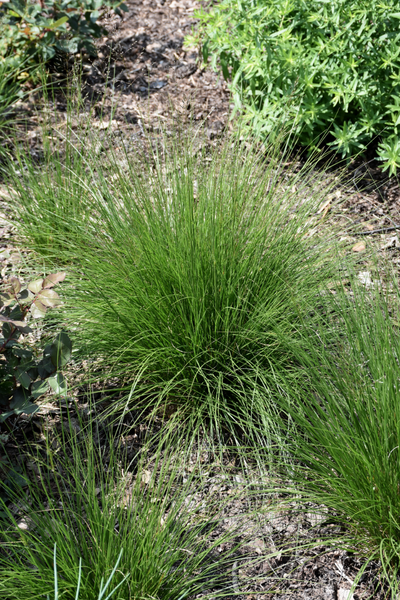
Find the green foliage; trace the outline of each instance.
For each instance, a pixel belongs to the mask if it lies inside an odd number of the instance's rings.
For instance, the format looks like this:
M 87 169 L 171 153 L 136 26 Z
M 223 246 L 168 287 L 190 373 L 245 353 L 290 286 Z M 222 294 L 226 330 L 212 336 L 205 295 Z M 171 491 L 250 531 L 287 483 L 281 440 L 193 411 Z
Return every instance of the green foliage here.
M 13 62 L 6 59 L 2 60 L 0 59 L 0 158 L 4 159 L 7 155 L 8 151 L 8 141 L 12 138 L 13 128 L 15 121 L 15 115 L 13 108 L 15 103 L 26 95 L 26 91 L 23 84 L 31 77 L 35 78 L 39 67 L 30 64 L 28 66 L 28 60 L 21 60 L 17 62 L 17 66 L 13 66 Z
M 71 355 L 71 341 L 66 333 L 60 333 L 53 342 L 45 347 L 42 358 L 38 361 L 34 349 L 29 347 L 24 338 L 21 342 L 21 335 L 32 333 L 32 329 L 25 322 L 29 313 L 33 318 L 44 318 L 48 308 L 60 305 L 60 298 L 52 288 L 65 278 L 65 273 L 56 273 L 31 282 L 25 289 L 16 277 L 11 277 L 3 287 L 0 296 L 0 320 L 2 324 L 2 335 L 0 339 L 0 423 L 10 416 L 23 413 L 30 414 L 37 410 L 35 400 L 48 391 L 49 387 L 59 394 L 66 392 L 66 383 L 63 375 L 59 370 L 67 364 Z
M 14 69 L 5 61 L 0 61 L 0 127 L 4 127 L 5 123 L 7 122 L 10 108 L 23 94 L 21 87 L 21 80 L 17 82 L 17 76 L 22 74 L 18 70 Z
M 27 480 L 20 465 L 11 462 L 9 458 L 3 450 L 3 444 L 8 440 L 8 435 L 0 435 L 0 447 L 1 451 L 0 462 L 0 525 L 2 521 L 6 522 L 8 518 L 7 512 L 3 508 L 3 502 L 9 502 L 14 493 L 21 493 L 21 490 L 27 486 Z
M 103 586 L 103 580 L 101 581 L 100 586 L 99 594 L 97 600 L 102 600 L 114 576 L 120 562 L 124 550 L 121 550 L 120 554 L 110 575 L 106 583 Z M 57 555 L 56 554 L 56 542 L 54 548 L 54 600 L 59 600 L 58 587 Z M 82 567 L 82 561 L 80 558 L 79 565 L 77 587 L 76 591 L 75 600 L 78 600 L 81 587 Z M 106 596 L 105 600 L 108 600 L 115 592 L 125 581 L 128 578 L 129 574 Z M 48 595 L 46 600 L 50 600 L 50 596 Z
M 45 63 L 55 55 L 56 50 L 69 53 L 76 53 L 84 49 L 89 55 L 96 55 L 96 51 L 92 40 L 104 34 L 104 28 L 97 22 L 101 15 L 104 7 L 111 8 L 118 13 L 128 8 L 119 0 L 45 0 L 41 2 L 31 2 L 27 0 L 11 0 L 6 3 L 0 4 L 0 61 L 7 61 L 15 67 L 19 67 L 20 62 L 25 60 L 27 55 L 31 56 L 38 55 Z
M 287 447 L 294 459 L 291 475 L 297 497 L 330 508 L 332 518 L 345 526 L 348 534 L 341 540 L 369 560 L 380 560 L 390 582 L 396 587 L 396 575 L 400 567 L 400 424 L 399 403 L 400 293 L 397 276 L 381 277 L 374 272 L 367 287 L 352 279 L 351 292 L 339 286 L 322 323 L 312 329 L 305 327 L 303 353 L 300 359 L 305 369 L 303 386 L 295 389 L 291 386 L 290 401 L 286 403 L 284 395 L 278 400 L 285 417 L 281 424 L 286 431 L 288 419 L 296 426 L 287 439 Z M 341 332 L 341 342 L 332 343 L 336 332 Z
M 229 506 L 239 495 L 228 476 L 223 478 L 223 486 L 231 486 L 231 493 L 224 501 L 219 494 L 211 495 L 209 473 L 203 474 L 200 458 L 192 457 L 191 472 L 186 469 L 182 454 L 163 439 L 146 460 L 147 446 L 140 448 L 134 462 L 128 463 L 120 451 L 119 440 L 103 436 L 101 446 L 96 439 L 94 424 L 86 426 L 82 423 L 78 436 L 66 425 L 67 434 L 48 438 L 43 458 L 33 456 L 41 477 L 28 481 L 29 503 L 25 502 L 23 493 L 10 494 L 13 502 L 22 507 L 18 516 L 4 503 L 8 526 L 0 528 L 0 597 L 12 600 L 34 600 L 48 596 L 68 600 L 99 600 L 99 590 L 105 590 L 104 580 L 118 587 L 118 598 L 129 600 L 152 598 L 160 600 L 179 600 L 200 595 L 206 598 L 224 596 L 232 592 L 232 567 L 235 561 L 240 568 L 248 558 L 244 546 L 248 541 L 248 535 L 241 533 L 242 542 L 237 541 L 238 527 L 224 530 L 223 519 L 229 514 Z M 56 590 L 54 584 L 54 570 L 56 569 Z
M 7 152 L 3 145 L 13 119 L 12 108 L 16 101 L 25 95 L 23 85 L 28 80 L 36 84 L 38 80 L 37 73 L 40 67 L 54 56 L 56 52 L 73 54 L 83 50 L 92 56 L 97 54 L 92 40 L 101 36 L 105 30 L 98 22 L 105 9 L 111 8 L 118 13 L 122 10 L 127 10 L 126 6 L 118 0 L 45 0 L 38 2 L 27 0 L 12 0 L 0 3 L 0 156 L 5 156 Z
M 321 0 L 223 0 L 212 7 L 210 11 L 200 13 L 204 60 L 211 56 L 214 69 L 219 61 L 225 78 L 231 80 L 237 108 L 244 105 L 256 128 L 265 135 L 275 132 L 277 122 L 289 123 L 301 144 L 313 148 L 329 129 L 330 135 L 326 138 L 331 148 L 346 158 L 366 149 L 367 144 L 379 136 L 382 141 L 378 148 L 378 159 L 384 161 L 383 168 L 395 172 L 400 163 L 399 137 L 400 133 L 400 14 L 397 0 Z
M 61 169 L 54 152 L 41 172 L 32 164 L 12 178 L 19 229 L 26 239 L 25 243 L 43 256 L 49 268 L 56 262 L 69 268 L 72 284 L 66 291 L 63 317 L 83 353 L 103 359 L 105 364 L 123 372 L 131 383 L 136 381 L 130 402 L 144 401 L 154 406 L 161 402 L 171 402 L 202 419 L 233 430 L 238 421 L 249 431 L 248 422 L 264 418 L 269 397 L 276 395 L 282 373 L 296 375 L 296 366 L 292 359 L 299 322 L 319 304 L 319 285 L 333 274 L 326 251 L 330 240 L 316 237 L 314 228 L 319 205 L 332 188 L 329 179 L 312 171 L 312 163 L 300 170 L 286 166 L 273 148 L 257 150 L 254 145 L 229 138 L 219 147 L 198 151 L 196 139 L 163 140 L 169 149 L 164 157 L 150 151 L 127 156 L 122 161 L 111 152 L 98 159 L 87 148 L 80 153 L 70 147 L 72 168 Z

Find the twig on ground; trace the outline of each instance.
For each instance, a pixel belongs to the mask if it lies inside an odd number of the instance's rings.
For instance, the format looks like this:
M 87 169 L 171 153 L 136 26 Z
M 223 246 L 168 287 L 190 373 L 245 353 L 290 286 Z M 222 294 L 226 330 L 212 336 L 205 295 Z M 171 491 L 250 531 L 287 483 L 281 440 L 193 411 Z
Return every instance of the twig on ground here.
M 359 232 L 354 233 L 355 236 L 360 235 L 370 235 L 378 233 L 384 233 L 400 229 L 400 225 L 396 225 L 398 226 L 393 226 L 384 228 L 380 228 L 375 230 Z

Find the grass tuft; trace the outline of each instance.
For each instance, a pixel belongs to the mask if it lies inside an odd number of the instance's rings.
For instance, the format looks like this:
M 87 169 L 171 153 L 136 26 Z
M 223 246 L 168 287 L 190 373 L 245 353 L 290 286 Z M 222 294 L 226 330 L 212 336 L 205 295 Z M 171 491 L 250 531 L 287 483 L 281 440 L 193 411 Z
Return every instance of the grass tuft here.
M 221 526 L 235 494 L 222 503 L 219 495 L 213 498 L 208 491 L 209 484 L 200 469 L 200 461 L 193 459 L 189 473 L 179 452 L 165 438 L 154 448 L 141 447 L 133 461 L 127 462 L 116 438 L 102 435 L 93 425 L 78 427 L 75 419 L 65 419 L 63 432 L 49 435 L 45 449 L 33 459 L 37 475 L 26 476 L 28 490 L 17 492 L 10 491 L 10 495 L 19 508 L 16 514 L 11 505 L 3 505 L 7 516 L 0 529 L 0 598 L 30 600 L 51 596 L 74 600 L 79 596 L 79 600 L 97 600 L 104 595 L 109 583 L 123 600 L 151 599 L 176 600 L 201 594 L 204 598 L 227 594 L 232 588 L 232 566 L 249 559 L 242 547 L 247 541 L 246 535 L 239 544 L 237 528 L 228 531 Z
M 380 274 L 376 271 L 367 286 L 354 277 L 349 288 L 339 286 L 322 323 L 317 327 L 304 329 L 303 355 L 299 358 L 305 368 L 303 386 L 291 387 L 290 400 L 282 396 L 279 403 L 283 416 L 281 427 L 286 430 L 288 421 L 293 424 L 292 435 L 287 441 L 287 448 L 293 458 L 291 477 L 297 497 L 329 508 L 333 520 L 343 525 L 348 546 L 368 560 L 380 561 L 391 585 L 396 590 L 396 578 L 400 565 L 400 487 L 399 480 L 400 458 L 399 379 L 400 367 L 399 360 L 400 334 L 399 330 L 400 298 L 397 276 Z
M 70 286 L 65 288 L 65 308 L 63 316 L 75 338 L 74 348 L 103 361 L 109 372 L 122 374 L 135 385 L 132 402 L 138 404 L 144 397 L 147 404 L 171 403 L 183 412 L 233 432 L 238 424 L 244 429 L 267 414 L 287 377 L 297 375 L 293 349 L 298 340 L 298 327 L 318 309 L 321 288 L 332 276 L 334 262 L 327 238 L 316 236 L 314 227 L 320 219 L 318 209 L 332 189 L 333 179 L 313 169 L 312 162 L 301 168 L 295 161 L 288 164 L 275 148 L 256 147 L 254 143 L 230 137 L 214 146 L 203 142 L 200 134 L 189 139 L 178 134 L 139 146 L 137 155 L 122 155 L 113 150 L 97 156 L 87 148 L 69 142 L 63 164 L 54 152 L 40 171 L 23 157 L 25 169 L 9 179 L 16 193 L 18 228 L 29 246 L 53 269 L 54 263 L 69 271 Z

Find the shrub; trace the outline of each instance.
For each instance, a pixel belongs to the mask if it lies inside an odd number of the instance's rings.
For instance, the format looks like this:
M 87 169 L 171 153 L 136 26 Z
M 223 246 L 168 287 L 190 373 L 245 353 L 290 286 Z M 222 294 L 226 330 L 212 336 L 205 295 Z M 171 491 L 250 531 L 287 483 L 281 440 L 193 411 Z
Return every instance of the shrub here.
M 378 159 L 384 161 L 383 168 L 393 174 L 400 165 L 399 135 L 400 117 L 400 57 L 399 53 L 400 33 L 400 14 L 397 0 L 388 0 L 382 3 L 377 0 L 332 0 L 328 2 L 287 0 L 223 0 L 206 12 L 200 12 L 204 59 L 211 55 L 214 69 L 219 61 L 225 78 L 232 81 L 236 106 L 245 106 L 257 129 L 264 134 L 275 132 L 277 122 L 290 123 L 301 144 L 313 148 L 329 129 L 328 145 L 343 157 L 349 157 L 365 150 L 368 144 L 378 137 L 381 142 L 378 148 Z
M 328 238 L 316 236 L 312 225 L 322 217 L 316 211 L 332 187 L 325 174 L 314 172 L 310 164 L 299 171 L 294 163 L 290 168 L 273 149 L 256 151 L 255 146 L 228 138 L 225 143 L 200 151 L 187 140 L 177 139 L 164 158 L 150 150 L 121 160 L 111 154 L 100 159 L 75 151 L 72 169 L 62 169 L 52 154 L 46 168 L 39 171 L 32 165 L 11 179 L 18 213 L 18 226 L 28 245 L 43 256 L 48 264 L 68 265 L 73 284 L 66 291 L 63 318 L 71 325 L 77 345 L 91 357 L 103 358 L 103 364 L 119 369 L 135 385 L 130 396 L 132 404 L 141 401 L 154 405 L 167 401 L 192 414 L 233 431 L 239 421 L 248 431 L 250 421 L 264 418 L 269 397 L 277 393 L 282 373 L 297 375 L 292 353 L 301 319 L 318 307 L 320 284 L 331 277 L 334 262 Z
M 1 290 L 0 297 L 0 322 L 2 322 L 2 336 L 0 336 L 0 423 L 12 415 L 17 415 L 22 413 L 31 414 L 39 408 L 32 402 L 48 391 L 49 387 L 58 393 L 65 392 L 66 384 L 62 373 L 56 371 L 66 365 L 71 355 L 71 341 L 66 333 L 60 333 L 53 342 L 45 347 L 42 358 L 38 362 L 35 350 L 29 346 L 24 339 L 21 343 L 21 335 L 33 332 L 26 322 L 28 314 L 35 318 L 43 318 L 48 308 L 60 304 L 60 298 L 52 288 L 65 277 L 65 273 L 56 273 L 31 282 L 25 289 L 16 277 L 11 277 Z
M 40 59 L 46 62 L 54 56 L 57 50 L 63 52 L 76 53 L 84 49 L 89 55 L 96 55 L 96 51 L 92 40 L 104 34 L 105 30 L 97 22 L 102 13 L 103 7 L 111 8 L 118 13 L 128 8 L 119 0 L 45 0 L 41 2 L 31 2 L 27 0 L 12 0 L 0 4 L 0 60 L 12 62 L 14 67 L 19 66 L 20 62 L 25 60 L 27 55 L 32 56 L 38 55 Z
M 400 467 L 399 358 L 400 338 L 399 331 L 400 297 L 397 277 L 385 279 L 375 274 L 367 289 L 353 280 L 351 290 L 337 289 L 328 321 L 313 329 L 304 329 L 304 353 L 300 359 L 305 369 L 304 385 L 292 391 L 289 403 L 282 395 L 278 402 L 286 416 L 281 426 L 286 430 L 288 418 L 294 425 L 291 436 L 287 438 L 288 451 L 294 458 L 291 475 L 294 485 L 296 497 L 331 508 L 329 517 L 343 525 L 347 534 L 339 541 L 343 545 L 347 536 L 347 546 L 368 560 L 380 560 L 391 584 L 395 588 L 400 565 Z M 331 341 L 336 338 L 335 331 L 341 333 L 341 343 Z

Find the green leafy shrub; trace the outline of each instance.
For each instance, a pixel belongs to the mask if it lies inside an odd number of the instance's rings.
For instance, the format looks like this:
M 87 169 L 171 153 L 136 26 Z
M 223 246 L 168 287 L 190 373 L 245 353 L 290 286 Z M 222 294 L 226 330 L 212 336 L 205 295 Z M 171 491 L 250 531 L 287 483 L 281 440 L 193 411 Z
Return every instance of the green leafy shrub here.
M 45 0 L 41 2 L 31 2 L 27 0 L 11 0 L 0 5 L 0 60 L 6 60 L 14 66 L 18 66 L 28 55 L 32 56 L 37 55 L 44 61 L 51 59 L 57 50 L 70 53 L 77 53 L 83 49 L 92 56 L 97 54 L 92 40 L 104 34 L 104 28 L 97 22 L 102 13 L 103 7 L 111 8 L 118 13 L 128 8 L 119 0 Z
M 97 159 L 89 150 L 73 151 L 73 169 L 62 169 L 53 155 L 40 173 L 33 164 L 12 178 L 20 233 L 26 237 L 26 244 L 40 254 L 48 265 L 68 265 L 72 283 L 66 291 L 63 317 L 74 333 L 75 345 L 92 357 L 103 358 L 104 365 L 122 371 L 131 383 L 136 381 L 130 402 L 143 401 L 155 406 L 160 402 L 170 402 L 180 406 L 182 412 L 233 430 L 239 421 L 249 431 L 249 422 L 264 418 L 269 397 L 277 393 L 282 372 L 296 376 L 296 367 L 292 359 L 301 317 L 310 314 L 319 304 L 319 285 L 331 277 L 333 260 L 328 238 L 316 237 L 313 224 L 320 219 L 318 207 L 332 188 L 326 174 L 313 172 L 311 163 L 300 170 L 288 167 L 273 148 L 257 150 L 254 145 L 229 139 L 214 149 L 206 146 L 202 153 L 189 140 L 164 140 L 169 149 L 164 158 L 152 150 L 118 159 L 111 151 Z
M 394 173 L 400 165 L 399 135 L 400 117 L 400 14 L 397 0 L 378 1 L 374 0 L 223 0 L 212 7 L 210 11 L 200 13 L 204 59 L 212 54 L 212 64 L 216 68 L 218 60 L 225 78 L 232 81 L 237 106 L 244 105 L 258 130 L 268 135 L 275 130 L 277 122 L 289 123 L 301 143 L 308 147 L 314 147 L 319 138 L 329 129 L 328 144 L 343 157 L 349 157 L 366 149 L 368 144 L 379 135 L 378 158 L 384 162 L 383 169 Z
M 2 324 L 2 334 L 0 338 L 0 423 L 10 416 L 23 413 L 30 414 L 39 409 L 33 402 L 50 388 L 59 393 L 67 391 L 64 376 L 58 370 L 66 365 L 71 355 L 71 343 L 66 333 L 60 333 L 53 342 L 45 347 L 42 358 L 38 362 L 33 349 L 20 339 L 22 334 L 28 334 L 32 332 L 25 320 L 29 313 L 33 318 L 41 318 L 45 316 L 47 309 L 60 304 L 60 298 L 52 288 L 65 278 L 65 273 L 57 273 L 31 282 L 25 289 L 16 277 L 11 277 L 0 292 L 0 320 Z

